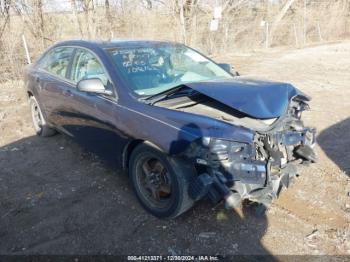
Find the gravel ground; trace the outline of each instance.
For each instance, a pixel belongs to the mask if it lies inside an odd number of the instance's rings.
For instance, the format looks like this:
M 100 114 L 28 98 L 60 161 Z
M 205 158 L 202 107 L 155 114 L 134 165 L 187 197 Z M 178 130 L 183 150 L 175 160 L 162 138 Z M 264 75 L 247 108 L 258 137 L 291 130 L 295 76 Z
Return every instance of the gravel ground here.
M 264 215 L 257 216 L 250 207 L 243 210 L 225 210 L 222 204 L 216 206 L 203 202 L 177 219 L 165 221 L 154 218 L 141 208 L 132 191 L 126 175 L 93 154 L 86 151 L 66 136 L 58 135 L 51 138 L 39 138 L 35 136 L 31 124 L 27 102 L 21 82 L 8 82 L 0 86 L 0 254 L 271 254 L 275 255 L 290 254 L 311 254 L 350 255 L 350 114 L 350 43 L 339 43 L 296 50 L 273 49 L 266 51 L 231 54 L 215 59 L 221 62 L 231 62 L 240 73 L 275 80 L 291 82 L 312 97 L 311 110 L 304 115 L 305 123 L 318 128 L 318 144 L 316 148 L 319 158 L 318 163 L 302 170 L 296 184 L 282 195 Z

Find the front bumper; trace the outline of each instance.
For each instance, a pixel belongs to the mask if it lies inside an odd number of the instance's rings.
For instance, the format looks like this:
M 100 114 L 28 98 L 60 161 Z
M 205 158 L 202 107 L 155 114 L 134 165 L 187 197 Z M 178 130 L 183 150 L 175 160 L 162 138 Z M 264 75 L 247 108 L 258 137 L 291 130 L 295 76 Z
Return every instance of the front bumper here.
M 316 130 L 309 128 L 303 128 L 297 131 L 276 132 L 266 135 L 258 135 L 255 139 L 255 146 L 251 147 L 249 156 L 244 151 L 237 155 L 231 154 L 226 158 L 216 157 L 214 162 L 208 161 L 206 171 L 202 173 L 193 180 L 190 186 L 189 191 L 190 195 L 194 200 L 198 200 L 204 197 L 211 199 L 214 203 L 224 199 L 227 207 L 233 207 L 239 205 L 242 200 L 247 199 L 269 206 L 273 199 L 277 198 L 283 188 L 288 188 L 292 181 L 297 175 L 297 165 L 316 161 L 316 156 L 312 148 L 315 143 Z

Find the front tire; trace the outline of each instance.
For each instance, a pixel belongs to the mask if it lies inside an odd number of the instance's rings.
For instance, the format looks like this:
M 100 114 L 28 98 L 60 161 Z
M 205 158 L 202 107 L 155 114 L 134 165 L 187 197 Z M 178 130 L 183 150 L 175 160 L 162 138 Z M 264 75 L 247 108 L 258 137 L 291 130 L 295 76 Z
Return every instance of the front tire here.
M 52 136 L 57 133 L 56 132 L 56 131 L 48 126 L 46 121 L 43 116 L 42 111 L 37 101 L 34 97 L 35 96 L 31 96 L 29 99 L 29 104 L 30 106 L 32 119 L 34 128 L 38 136 L 47 137 Z
M 160 218 L 173 218 L 178 216 L 186 211 L 193 206 L 194 202 L 188 195 L 188 189 L 190 181 L 194 173 L 194 168 L 182 160 L 172 157 L 166 155 L 157 149 L 146 144 L 141 144 L 132 151 L 129 163 L 129 175 L 135 193 L 142 206 L 153 215 Z

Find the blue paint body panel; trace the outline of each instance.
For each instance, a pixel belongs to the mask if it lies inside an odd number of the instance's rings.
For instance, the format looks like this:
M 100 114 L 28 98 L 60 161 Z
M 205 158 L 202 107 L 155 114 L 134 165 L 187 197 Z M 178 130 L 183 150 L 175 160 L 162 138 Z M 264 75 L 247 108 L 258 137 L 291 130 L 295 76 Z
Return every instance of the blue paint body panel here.
M 53 48 L 66 46 L 86 49 L 93 53 L 102 63 L 109 77 L 113 87 L 114 96 L 108 97 L 101 95 L 82 92 L 76 88 L 76 84 L 48 73 L 38 68 L 37 63 L 26 67 L 25 80 L 27 90 L 36 97 L 49 124 L 62 131 L 88 146 L 92 150 L 98 150 L 111 157 L 121 166 L 126 167 L 126 150 L 129 144 L 135 141 L 148 141 L 155 145 L 167 154 L 179 154 L 185 151 L 190 143 L 205 136 L 252 144 L 254 131 L 244 127 L 235 125 L 205 116 L 149 105 L 138 100 L 130 94 L 127 84 L 114 66 L 107 53 L 106 48 L 116 48 L 124 46 L 154 46 L 166 43 L 158 42 L 140 41 L 92 42 L 76 40 L 58 43 L 47 50 L 42 57 Z M 191 83 L 187 85 L 191 88 L 242 112 L 257 118 L 274 118 L 283 114 L 286 109 L 291 98 L 298 94 L 298 90 L 288 84 L 236 79 L 231 81 L 218 81 Z M 106 147 L 101 146 L 105 143 Z

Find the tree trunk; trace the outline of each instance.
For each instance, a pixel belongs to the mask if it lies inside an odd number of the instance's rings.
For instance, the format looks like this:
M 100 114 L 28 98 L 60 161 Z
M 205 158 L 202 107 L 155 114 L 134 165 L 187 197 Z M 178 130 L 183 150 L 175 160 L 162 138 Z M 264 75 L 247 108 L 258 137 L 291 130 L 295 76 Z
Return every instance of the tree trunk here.
M 179 16 L 181 28 L 181 38 L 183 43 L 185 44 L 187 43 L 186 30 L 185 18 L 184 9 L 184 0 L 179 0 L 178 7 L 179 5 Z
M 0 41 L 3 35 L 6 30 L 7 26 L 8 27 L 10 32 L 10 14 L 11 0 L 4 0 L 2 3 L 1 15 L 4 16 L 4 22 L 1 24 L 0 29 Z
M 88 39 L 91 39 L 92 37 L 92 30 L 90 24 L 91 26 L 91 20 L 90 22 L 91 14 L 91 9 L 93 9 L 93 1 L 91 0 L 79 0 L 81 1 L 84 14 L 84 20 L 87 35 Z
M 110 10 L 110 5 L 109 0 L 105 0 L 105 13 L 107 22 L 107 26 L 109 33 L 109 38 L 111 39 L 113 37 L 113 33 L 114 29 L 112 18 Z
M 76 0 L 71 0 L 71 4 L 73 12 L 73 16 L 74 15 L 77 27 L 80 33 L 81 39 L 84 35 L 82 27 L 78 14 L 77 9 Z
M 296 0 L 288 0 L 287 2 L 282 9 L 277 15 L 273 23 L 269 34 L 270 34 L 269 38 L 270 38 L 272 42 L 273 39 L 273 35 L 276 30 L 278 26 L 278 25 L 287 12 L 291 6 L 295 1 Z
M 35 16 L 34 19 L 35 23 L 34 24 L 38 29 L 38 34 L 37 34 L 41 41 L 42 45 L 42 49 L 45 49 L 46 45 L 45 34 L 45 29 L 43 13 L 43 4 L 42 0 L 34 0 L 33 3 L 35 12 L 34 10 L 34 14 Z

